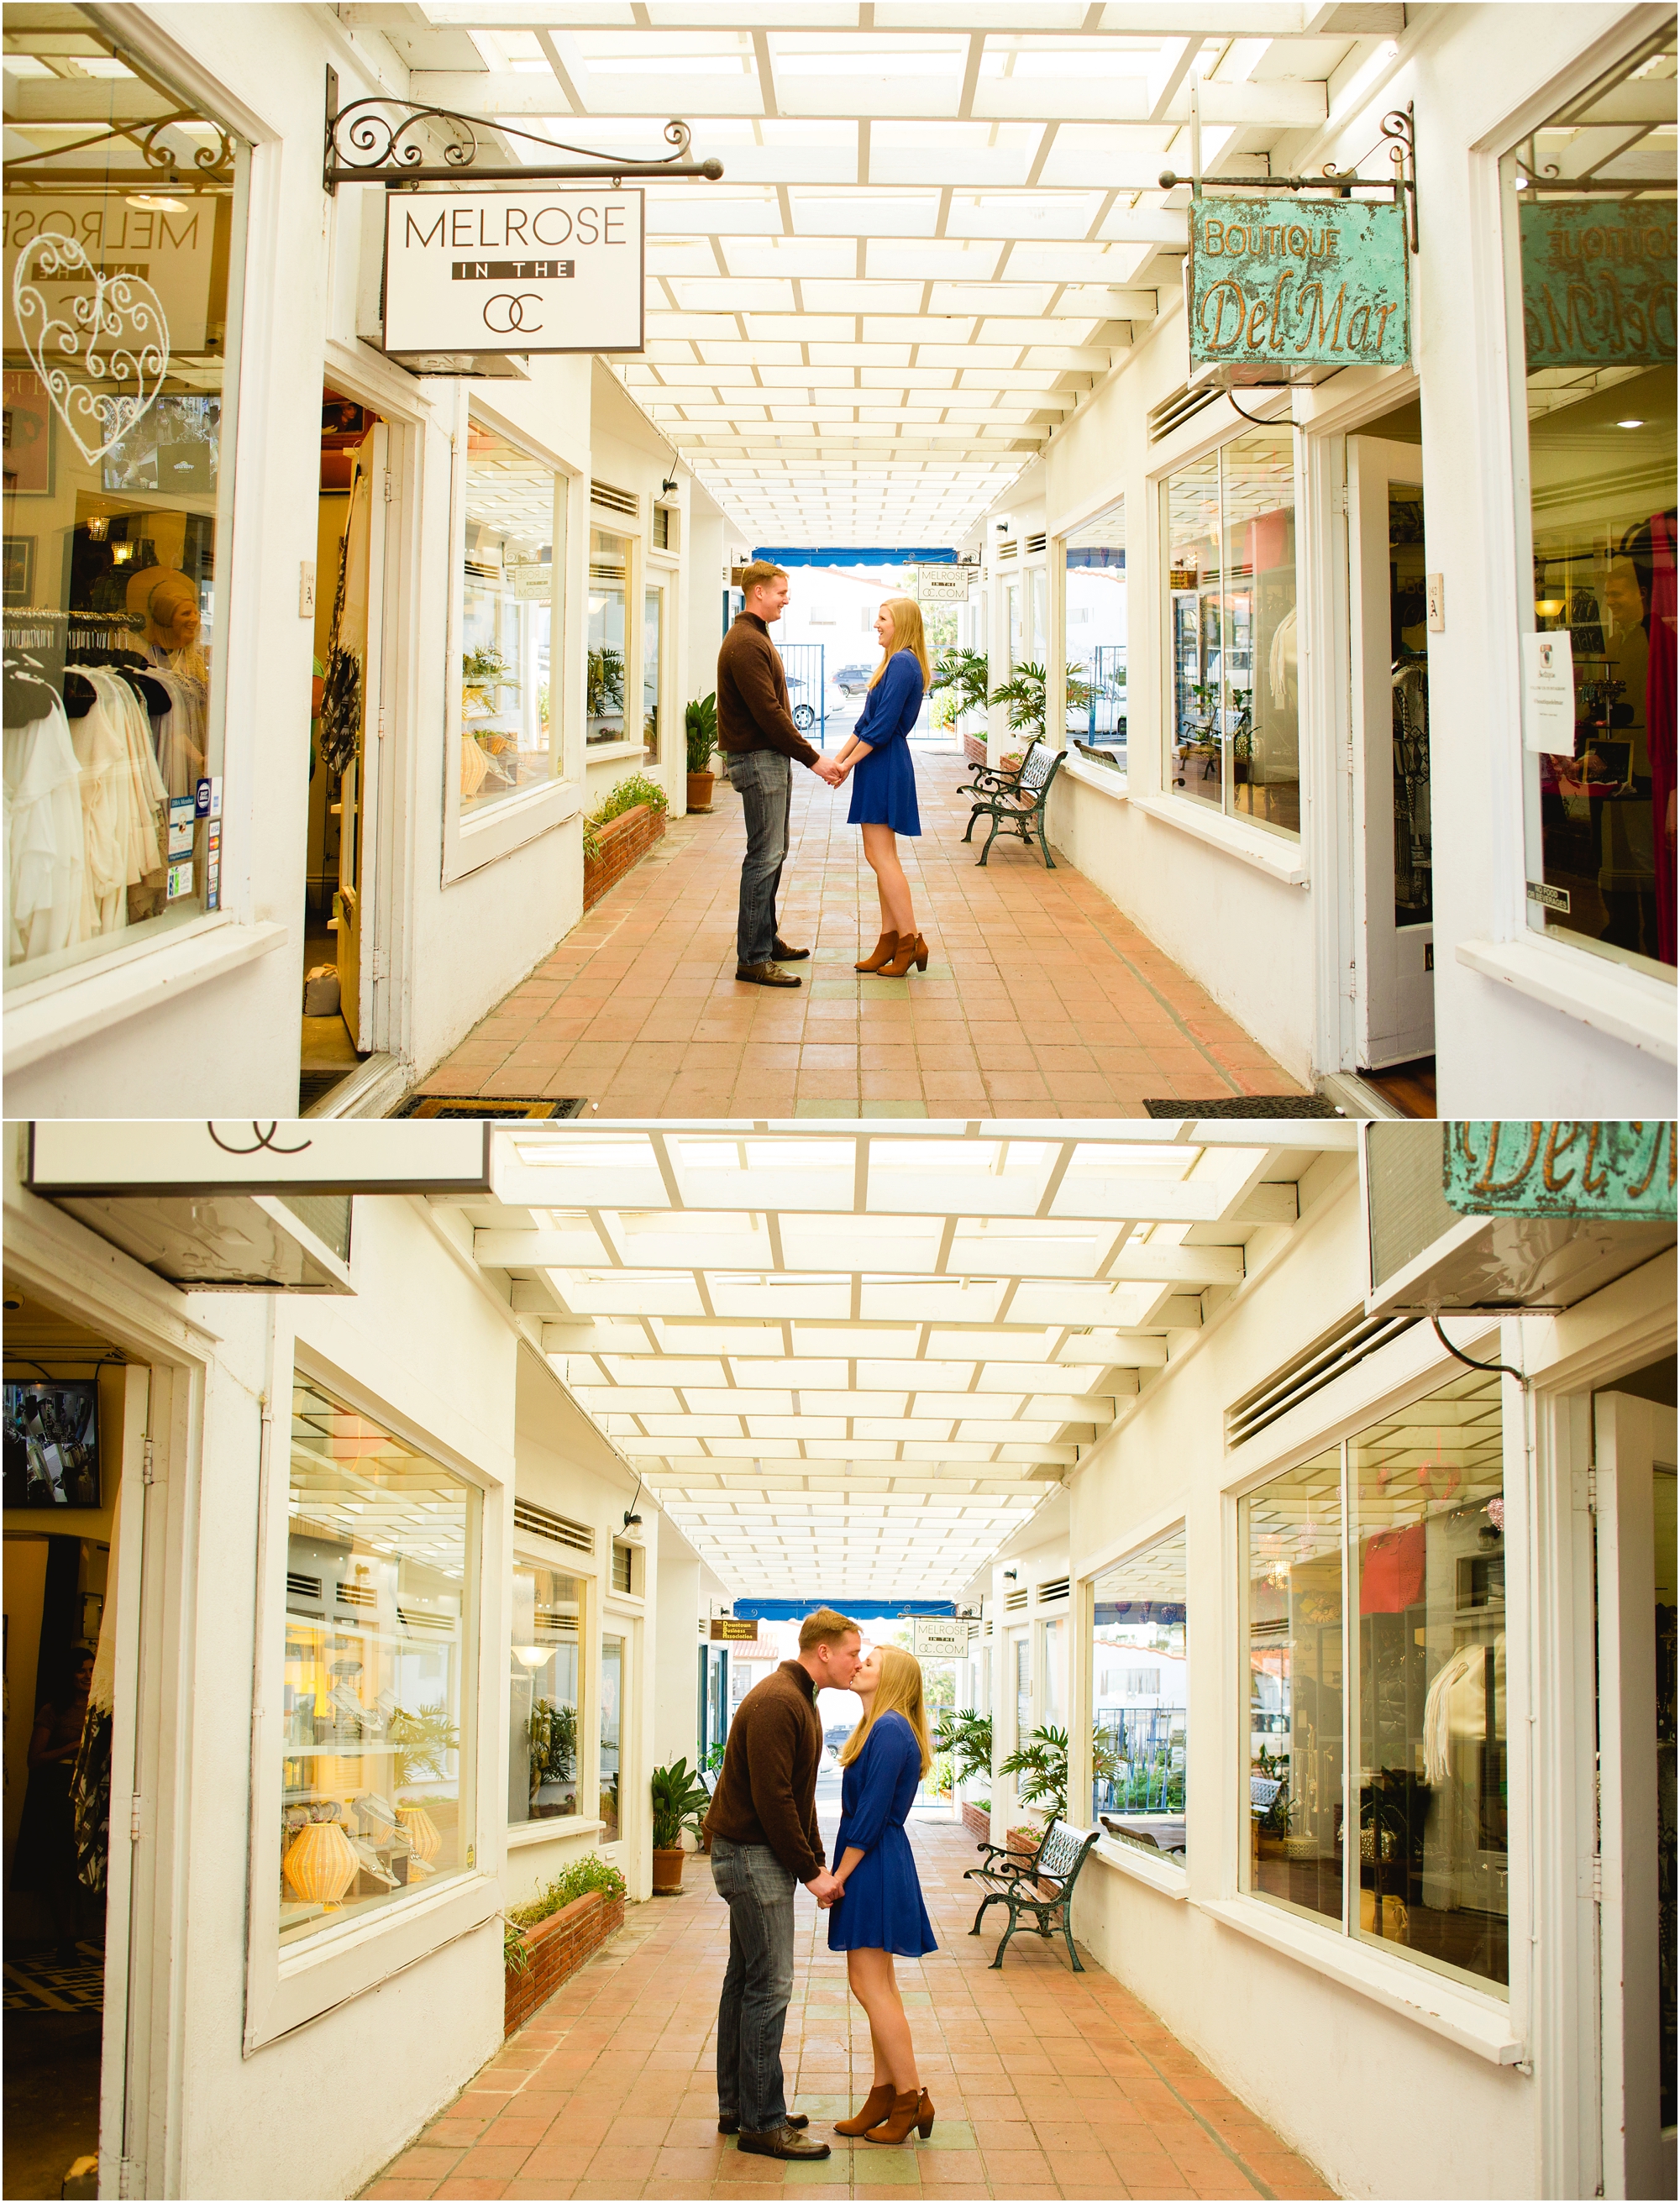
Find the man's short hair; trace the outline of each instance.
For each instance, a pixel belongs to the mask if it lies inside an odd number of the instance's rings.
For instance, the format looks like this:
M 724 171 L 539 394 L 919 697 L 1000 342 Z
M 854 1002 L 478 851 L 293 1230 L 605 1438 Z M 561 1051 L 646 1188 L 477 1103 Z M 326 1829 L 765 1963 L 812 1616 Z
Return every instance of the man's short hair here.
M 800 1629 L 799 1649 L 802 1656 L 819 1645 L 839 1645 L 849 1633 L 861 1635 L 860 1624 L 829 1607 L 817 1610 L 806 1617 Z
M 754 589 L 766 585 L 776 577 L 786 578 L 786 570 L 768 560 L 754 560 L 741 570 L 740 586 L 744 597 Z

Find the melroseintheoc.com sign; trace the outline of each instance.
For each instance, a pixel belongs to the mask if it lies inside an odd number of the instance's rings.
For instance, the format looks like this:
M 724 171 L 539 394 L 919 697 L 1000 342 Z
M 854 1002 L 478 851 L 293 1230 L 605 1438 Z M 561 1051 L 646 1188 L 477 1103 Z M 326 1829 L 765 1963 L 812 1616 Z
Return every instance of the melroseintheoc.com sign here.
M 1225 370 L 1218 378 L 1237 384 L 1317 381 L 1328 370 L 1359 364 L 1403 364 L 1410 361 L 1409 265 L 1404 210 L 1394 201 L 1331 200 L 1255 194 L 1197 198 L 1190 206 L 1188 276 L 1192 369 Z
M 385 350 L 395 355 L 638 351 L 643 348 L 644 195 L 640 190 L 537 191 L 393 192 L 387 195 L 385 275 Z

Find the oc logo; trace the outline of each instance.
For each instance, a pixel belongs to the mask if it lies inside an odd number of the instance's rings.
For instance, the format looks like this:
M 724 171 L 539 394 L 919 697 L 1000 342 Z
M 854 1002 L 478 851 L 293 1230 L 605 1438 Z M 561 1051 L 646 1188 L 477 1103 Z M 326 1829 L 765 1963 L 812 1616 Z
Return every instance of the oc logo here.
M 541 304 L 541 294 L 537 292 L 494 294 L 485 301 L 483 316 L 487 328 L 495 334 L 512 334 L 515 332 L 538 333 L 543 326 L 540 321 L 526 319 L 528 304 Z

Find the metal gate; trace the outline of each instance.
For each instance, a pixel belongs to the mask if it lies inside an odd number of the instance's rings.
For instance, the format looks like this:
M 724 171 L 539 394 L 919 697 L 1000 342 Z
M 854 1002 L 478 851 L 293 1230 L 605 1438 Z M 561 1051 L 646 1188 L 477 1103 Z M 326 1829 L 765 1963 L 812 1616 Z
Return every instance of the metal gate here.
M 788 645 L 781 650 L 789 687 L 791 712 L 796 728 L 808 737 L 814 732 L 818 748 L 824 747 L 825 734 L 825 646 L 819 644 Z

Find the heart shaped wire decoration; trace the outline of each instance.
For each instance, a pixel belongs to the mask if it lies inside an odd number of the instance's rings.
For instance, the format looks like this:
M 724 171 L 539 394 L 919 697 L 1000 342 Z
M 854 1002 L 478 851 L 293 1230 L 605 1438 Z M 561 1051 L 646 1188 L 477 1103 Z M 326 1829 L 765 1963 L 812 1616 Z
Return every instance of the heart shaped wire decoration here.
M 56 233 L 40 233 L 20 253 L 14 273 L 12 304 L 21 341 L 62 422 L 88 464 L 92 465 L 114 449 L 155 405 L 170 363 L 169 329 L 162 303 L 150 282 L 134 275 L 105 275 L 94 267 L 79 239 Z M 56 310 L 39 283 L 91 276 L 92 295 L 74 298 Z

